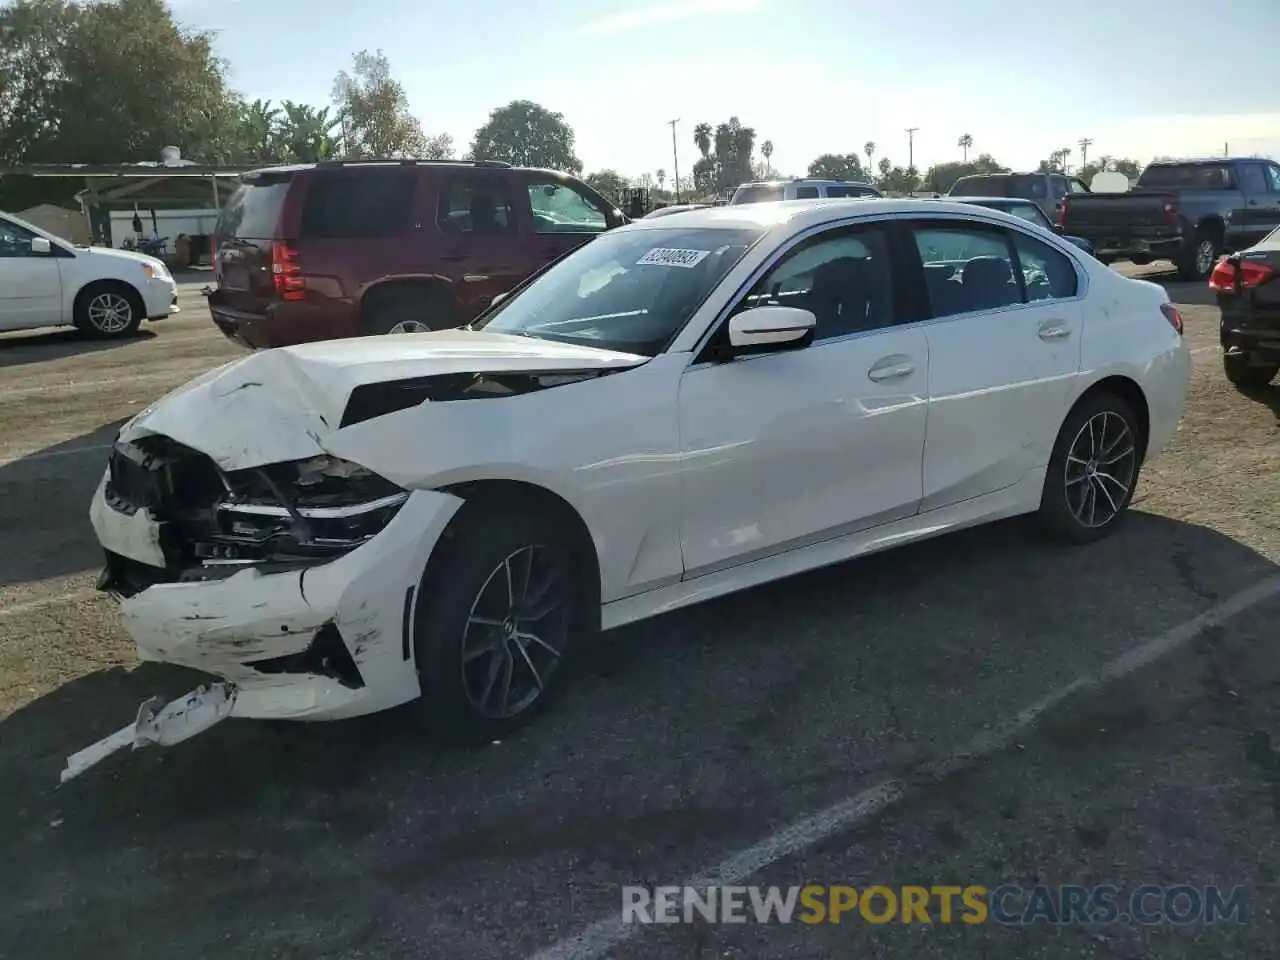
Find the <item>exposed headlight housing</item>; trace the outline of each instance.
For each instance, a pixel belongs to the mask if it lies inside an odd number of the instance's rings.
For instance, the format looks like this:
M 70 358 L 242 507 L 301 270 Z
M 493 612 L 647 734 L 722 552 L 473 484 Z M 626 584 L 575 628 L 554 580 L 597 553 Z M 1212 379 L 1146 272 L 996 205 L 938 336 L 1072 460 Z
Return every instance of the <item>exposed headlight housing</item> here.
M 408 492 L 358 464 L 327 456 L 227 474 L 225 494 L 216 503 L 206 533 L 192 544 L 194 558 L 204 566 L 290 565 L 329 561 L 372 539 L 388 524 L 408 498 Z

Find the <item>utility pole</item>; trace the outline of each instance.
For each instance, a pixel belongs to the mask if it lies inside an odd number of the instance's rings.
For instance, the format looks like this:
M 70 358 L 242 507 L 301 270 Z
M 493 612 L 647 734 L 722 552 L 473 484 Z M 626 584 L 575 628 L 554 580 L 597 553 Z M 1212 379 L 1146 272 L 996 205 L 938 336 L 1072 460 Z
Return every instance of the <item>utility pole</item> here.
M 1087 152 L 1088 148 L 1094 141 L 1090 138 L 1081 138 L 1078 142 L 1081 152 L 1081 169 L 1087 166 Z
M 908 134 L 909 158 L 908 169 L 914 169 L 913 149 L 914 135 L 918 130 L 918 127 L 906 128 L 905 132 Z
M 678 162 L 678 152 L 676 130 L 676 125 L 680 122 L 679 118 L 668 121 L 672 129 L 673 159 L 673 168 L 675 195 L 675 203 L 680 204 L 680 186 Z

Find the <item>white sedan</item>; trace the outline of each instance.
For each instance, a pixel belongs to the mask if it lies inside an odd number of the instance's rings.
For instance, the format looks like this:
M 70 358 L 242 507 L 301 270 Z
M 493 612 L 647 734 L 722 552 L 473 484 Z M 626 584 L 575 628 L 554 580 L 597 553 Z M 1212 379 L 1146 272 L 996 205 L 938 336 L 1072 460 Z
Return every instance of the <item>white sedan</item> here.
M 66 778 L 122 746 L 176 742 L 228 716 L 328 721 L 412 702 L 436 729 L 487 741 L 529 720 L 547 700 L 573 654 L 604 630 L 824 565 L 1018 514 L 1035 514 L 1048 534 L 1082 544 L 1112 531 L 1129 505 L 1141 469 L 1174 435 L 1189 387 L 1190 361 L 1179 315 L 1160 286 L 1117 275 L 1052 233 L 997 211 L 933 200 L 827 200 L 719 207 L 641 221 L 596 237 L 460 330 L 320 343 L 255 353 L 201 376 L 125 425 L 92 504 L 91 519 L 108 557 L 100 586 L 116 596 L 141 657 L 193 667 L 217 679 L 170 706 L 146 703 L 136 722 L 69 759 Z
M 10 214 L 0 214 L 0 331 L 73 325 L 86 335 L 102 338 L 118 338 L 133 335 L 143 320 L 159 320 L 179 311 L 176 284 L 163 262 L 153 257 L 107 247 L 76 246 Z

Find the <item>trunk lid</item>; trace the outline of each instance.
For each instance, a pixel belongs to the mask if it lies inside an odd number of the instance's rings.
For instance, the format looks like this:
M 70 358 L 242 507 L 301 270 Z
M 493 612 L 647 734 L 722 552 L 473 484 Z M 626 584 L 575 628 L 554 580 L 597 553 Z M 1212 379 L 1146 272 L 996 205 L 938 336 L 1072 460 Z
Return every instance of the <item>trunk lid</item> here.
M 1130 191 L 1122 194 L 1083 194 L 1071 196 L 1067 204 L 1063 226 L 1064 232 L 1078 234 L 1084 231 L 1096 233 L 1098 229 L 1121 228 L 1128 230 L 1141 227 L 1161 227 L 1169 224 L 1167 209 L 1176 209 L 1176 196 L 1159 191 L 1143 192 Z

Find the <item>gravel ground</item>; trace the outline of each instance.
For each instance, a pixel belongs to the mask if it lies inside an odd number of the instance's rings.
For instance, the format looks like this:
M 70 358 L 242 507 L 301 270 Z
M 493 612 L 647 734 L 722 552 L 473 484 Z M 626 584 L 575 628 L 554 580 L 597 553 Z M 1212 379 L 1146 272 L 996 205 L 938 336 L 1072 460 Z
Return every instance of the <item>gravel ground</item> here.
M 1169 283 L 1197 361 L 1188 416 L 1170 450 L 1146 470 L 1133 516 L 1109 541 L 1079 551 L 1048 547 L 1011 522 L 818 572 L 617 632 L 596 650 L 571 694 L 530 731 L 478 752 L 454 752 L 417 740 L 395 714 L 337 725 L 278 727 L 232 721 L 181 747 L 122 756 L 63 788 L 54 788 L 65 755 L 127 722 L 145 696 L 188 690 L 194 675 L 135 662 L 111 604 L 92 593 L 99 558 L 85 512 L 116 425 L 171 388 L 240 352 L 214 332 L 194 284 L 182 288 L 183 312 L 122 346 L 88 346 L 61 332 L 0 336 L 0 849 L 0 957 L 505 958 L 524 956 L 619 910 L 621 884 L 673 884 L 796 819 L 957 745 L 1144 638 L 1168 629 L 1279 569 L 1280 389 L 1245 398 L 1224 384 L 1216 349 L 1216 316 L 1201 288 Z M 1191 882 L 1247 885 L 1255 913 L 1250 926 L 1153 933 L 1130 927 L 1064 930 L 895 926 L 653 927 L 617 951 L 616 957 L 1264 957 L 1274 942 L 1278 774 L 1273 601 L 1203 635 L 1193 646 L 1094 697 L 1062 705 L 1017 747 L 913 797 L 871 825 L 765 870 L 759 883 L 960 883 Z

